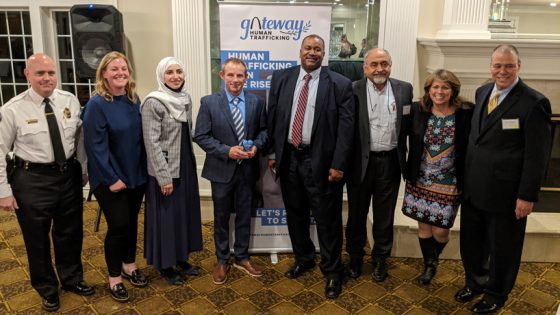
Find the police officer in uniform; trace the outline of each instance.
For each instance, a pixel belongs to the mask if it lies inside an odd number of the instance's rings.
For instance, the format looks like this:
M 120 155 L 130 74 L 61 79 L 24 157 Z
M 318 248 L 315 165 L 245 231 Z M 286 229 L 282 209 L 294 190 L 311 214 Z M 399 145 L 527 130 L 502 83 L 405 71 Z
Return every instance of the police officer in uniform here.
M 83 232 L 83 203 L 82 186 L 87 179 L 83 177 L 81 165 L 76 159 L 77 136 L 81 123 L 79 117 L 80 105 L 76 97 L 70 93 L 56 89 L 57 80 L 55 64 L 49 56 L 38 52 L 29 58 L 24 73 L 31 88 L 13 98 L 0 109 L 0 156 L 4 157 L 13 146 L 14 159 L 13 172 L 7 172 L 7 164 L 4 158 L 0 159 L 0 208 L 9 211 L 15 211 L 21 228 L 27 252 L 32 286 L 42 298 L 42 307 L 47 311 L 57 311 L 60 303 L 58 294 L 59 278 L 63 289 L 81 295 L 90 295 L 94 293 L 94 288 L 83 281 L 83 269 L 81 259 Z M 51 262 L 49 234 L 51 225 L 58 280 Z

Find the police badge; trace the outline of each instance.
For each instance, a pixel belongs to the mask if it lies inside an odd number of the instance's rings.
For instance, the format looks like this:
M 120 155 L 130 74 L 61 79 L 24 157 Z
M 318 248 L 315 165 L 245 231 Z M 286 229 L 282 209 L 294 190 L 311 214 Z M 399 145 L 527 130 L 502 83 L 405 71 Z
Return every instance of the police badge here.
M 63 112 L 64 116 L 66 119 L 70 119 L 71 117 L 71 113 L 68 107 L 65 107 Z

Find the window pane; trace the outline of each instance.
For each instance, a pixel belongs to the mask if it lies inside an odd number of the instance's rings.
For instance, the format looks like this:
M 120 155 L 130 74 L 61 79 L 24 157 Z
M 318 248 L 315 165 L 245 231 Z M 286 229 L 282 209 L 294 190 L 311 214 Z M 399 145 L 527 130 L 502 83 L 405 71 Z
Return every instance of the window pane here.
M 72 59 L 71 43 L 70 38 L 71 37 L 58 37 L 58 48 L 59 58 L 62 59 Z
M 11 65 L 10 61 L 0 61 L 0 82 L 3 83 L 9 83 L 13 82 L 11 67 Z
M 26 53 L 26 59 L 30 57 L 33 53 L 33 49 L 32 38 L 30 37 L 25 37 Z
M 24 75 L 25 63 L 25 61 L 15 61 L 13 62 L 14 68 L 15 83 L 26 83 L 27 81 Z
M 2 98 L 4 103 L 8 102 L 9 100 L 15 96 L 14 91 L 13 85 L 2 85 L 1 88 L 2 94 Z
M 71 35 L 69 27 L 70 23 L 69 18 L 69 14 L 66 12 L 55 12 L 56 25 L 57 31 L 57 35 Z
M 61 83 L 74 83 L 74 79 L 72 62 L 70 61 L 60 61 L 60 71 Z
M 4 12 L 0 12 L 0 34 L 5 34 L 9 33 L 7 32 L 6 17 L 6 13 Z
M 77 95 L 76 95 L 79 100 L 80 104 L 83 106 L 86 104 L 90 97 L 88 85 L 78 85 L 77 88 Z
M 95 78 L 91 79 L 93 78 L 78 78 L 77 83 L 80 83 L 91 84 L 95 85 Z
M 10 40 L 11 41 L 12 57 L 14 59 L 25 59 L 25 53 L 23 41 L 23 37 L 11 37 Z
M 0 58 L 5 59 L 10 59 L 9 48 L 8 41 L 8 37 L 1 37 L 0 35 Z
M 31 34 L 30 18 L 29 13 L 30 12 L 22 12 L 23 21 L 24 29 L 24 34 L 29 35 Z
M 71 93 L 75 95 L 75 92 L 74 85 L 66 84 L 62 84 L 62 89 Z
M 21 17 L 20 12 L 8 12 L 8 19 L 9 33 L 12 34 L 22 34 L 22 30 Z
M 15 86 L 16 88 L 16 95 L 21 93 L 27 90 L 28 89 L 28 85 L 17 85 Z

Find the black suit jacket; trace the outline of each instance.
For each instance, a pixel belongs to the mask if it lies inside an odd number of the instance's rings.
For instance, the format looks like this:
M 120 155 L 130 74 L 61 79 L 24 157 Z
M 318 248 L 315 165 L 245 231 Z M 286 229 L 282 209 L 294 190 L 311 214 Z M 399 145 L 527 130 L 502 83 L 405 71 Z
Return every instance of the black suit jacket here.
M 357 185 L 362 182 L 366 172 L 370 151 L 370 132 L 368 111 L 367 104 L 367 77 L 353 83 L 354 98 L 356 103 L 356 122 L 354 132 L 355 136 L 350 169 L 348 180 L 349 184 Z M 396 104 L 397 114 L 396 126 L 398 139 L 397 149 L 401 173 L 404 173 L 407 149 L 406 144 L 406 140 L 408 121 L 408 114 L 403 116 L 403 108 L 405 105 L 410 106 L 412 102 L 413 88 L 410 83 L 391 78 L 389 78 Z
M 352 88 L 351 81 L 339 74 L 329 70 L 328 67 L 322 67 L 318 86 L 310 145 L 312 175 L 319 188 L 324 191 L 328 183 L 329 169 L 333 168 L 346 173 L 352 144 L 354 119 L 354 100 L 352 96 Z M 281 175 L 285 168 L 284 163 L 287 153 L 288 137 L 294 93 L 300 69 L 300 65 L 286 69 L 275 71 L 272 77 L 268 105 L 268 132 L 271 149 L 275 153 L 277 178 Z
M 494 83 L 487 84 L 477 89 L 476 94 L 476 105 L 473 115 L 472 123 L 467 152 L 464 198 L 469 200 L 477 208 L 492 212 L 506 212 L 515 210 L 517 198 L 533 202 L 537 201 L 539 189 L 546 169 L 551 147 L 550 102 L 545 96 L 529 87 L 520 79 L 517 84 L 495 110 L 490 114 L 483 127 L 481 123 Z M 519 129 L 507 129 L 508 122 L 519 120 Z
M 422 111 L 418 102 L 412 104 L 411 112 L 410 127 L 408 131 L 409 152 L 404 175 L 405 179 L 412 183 L 416 183 L 420 168 L 421 160 L 424 150 L 424 136 L 426 131 L 428 120 L 431 116 L 431 112 Z M 462 191 L 464 178 L 464 166 L 473 110 L 460 108 L 455 113 L 455 151 L 456 155 L 455 164 L 457 183 L 458 190 Z

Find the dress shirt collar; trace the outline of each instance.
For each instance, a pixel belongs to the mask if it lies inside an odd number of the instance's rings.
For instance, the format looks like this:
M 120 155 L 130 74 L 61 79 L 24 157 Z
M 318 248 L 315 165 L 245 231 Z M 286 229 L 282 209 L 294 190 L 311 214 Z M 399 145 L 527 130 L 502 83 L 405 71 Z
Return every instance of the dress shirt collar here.
M 43 97 L 33 90 L 33 88 L 29 88 L 29 95 L 32 101 L 32 103 L 38 106 L 40 106 L 42 105 L 45 98 Z M 55 98 L 55 94 L 53 89 L 53 93 L 48 97 L 52 105 L 53 102 L 54 104 Z
M 386 83 L 383 88 L 384 89 L 379 90 L 375 84 L 368 78 L 367 81 L 368 88 L 373 88 L 373 92 L 374 90 L 377 94 L 381 94 L 391 88 L 391 84 L 389 78 L 387 79 Z
M 230 104 L 232 104 L 232 102 L 235 97 L 229 91 L 225 90 L 226 95 L 227 95 L 229 105 Z M 244 95 L 244 90 L 242 90 L 240 94 L 236 97 L 239 98 L 239 102 L 243 102 L 244 103 L 245 96 Z
M 500 92 L 502 96 L 503 95 L 506 95 L 516 86 L 519 81 L 519 77 L 517 76 L 514 82 L 508 87 L 504 89 L 500 90 L 497 87 L 495 83 L 491 94 L 492 95 L 497 92 Z
M 311 81 L 317 80 L 319 78 L 322 66 L 318 68 L 313 71 L 309 73 L 312 77 Z M 304 76 L 309 72 L 306 72 L 301 66 L 298 78 L 298 82 L 304 80 Z

